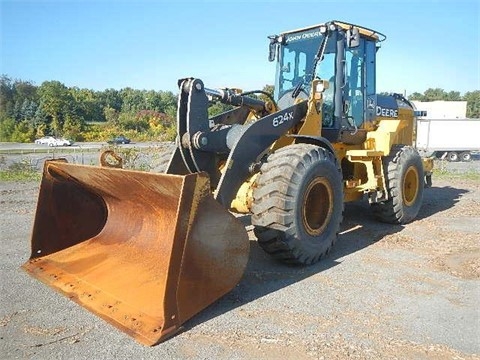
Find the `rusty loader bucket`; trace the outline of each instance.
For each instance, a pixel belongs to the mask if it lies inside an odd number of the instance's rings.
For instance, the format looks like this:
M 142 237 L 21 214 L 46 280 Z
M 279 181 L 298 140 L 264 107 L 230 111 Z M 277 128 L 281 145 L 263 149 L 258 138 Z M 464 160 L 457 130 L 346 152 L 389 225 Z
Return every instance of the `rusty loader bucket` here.
M 62 161 L 48 161 L 44 168 L 32 237 L 32 256 L 22 267 L 31 275 L 57 290 L 146 345 L 154 345 L 176 333 L 182 323 L 234 288 L 241 278 L 248 259 L 248 237 L 243 225 L 212 197 L 208 176 L 202 172 L 185 176 L 159 174 L 90 166 L 73 165 Z

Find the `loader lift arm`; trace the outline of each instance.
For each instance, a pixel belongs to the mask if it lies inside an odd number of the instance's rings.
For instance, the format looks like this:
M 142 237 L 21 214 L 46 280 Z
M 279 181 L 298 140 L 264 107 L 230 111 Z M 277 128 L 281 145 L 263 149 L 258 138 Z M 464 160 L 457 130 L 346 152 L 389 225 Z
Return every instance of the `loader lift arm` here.
M 273 143 L 295 126 L 307 115 L 307 101 L 303 101 L 280 111 L 269 113 L 263 101 L 221 90 L 212 90 L 205 88 L 202 81 L 198 79 L 189 78 L 180 80 L 180 91 L 178 103 L 177 128 L 177 147 L 168 166 L 167 173 L 174 174 L 183 174 L 199 172 L 205 172 L 209 174 L 212 187 L 216 189 L 214 195 L 215 199 L 228 209 L 241 185 L 254 171 L 255 165 Z M 262 117 L 257 120 L 244 124 L 248 113 L 242 110 L 237 111 L 243 116 L 233 113 L 235 123 L 230 119 L 229 124 L 216 123 L 208 118 L 208 96 L 216 98 L 224 103 L 239 106 L 239 109 L 247 108 Z M 218 169 L 220 161 L 228 154 L 222 174 Z M 220 116 L 213 119 L 221 120 L 226 118 Z

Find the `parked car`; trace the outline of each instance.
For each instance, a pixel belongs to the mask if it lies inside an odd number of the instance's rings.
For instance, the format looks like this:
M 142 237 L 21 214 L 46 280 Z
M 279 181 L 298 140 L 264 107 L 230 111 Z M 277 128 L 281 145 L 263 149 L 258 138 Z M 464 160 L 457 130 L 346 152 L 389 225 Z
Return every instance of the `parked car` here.
M 45 136 L 41 138 L 35 140 L 35 144 L 48 144 L 56 140 L 55 139 L 53 136 Z
M 119 136 L 117 136 L 112 139 L 108 141 L 106 141 L 110 144 L 129 144 L 131 140 L 122 135 Z
M 55 139 L 47 144 L 50 146 L 71 146 L 73 142 L 67 139 L 63 138 L 55 138 Z
M 56 138 L 52 136 L 46 136 L 39 139 L 35 140 L 35 144 L 38 144 L 52 146 L 70 146 L 74 143 L 73 142 L 67 139 L 63 138 Z

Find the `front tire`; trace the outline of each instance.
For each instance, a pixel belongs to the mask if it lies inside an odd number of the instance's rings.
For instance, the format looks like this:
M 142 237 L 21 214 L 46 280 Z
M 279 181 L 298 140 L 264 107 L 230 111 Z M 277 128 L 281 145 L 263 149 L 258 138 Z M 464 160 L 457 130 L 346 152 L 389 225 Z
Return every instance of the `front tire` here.
M 423 201 L 424 180 L 424 174 L 422 161 L 420 156 L 416 150 L 410 146 L 393 147 L 391 154 L 383 159 L 383 163 L 384 173 L 388 195 L 388 200 L 378 203 L 372 204 L 372 209 L 375 215 L 380 221 L 393 224 L 405 224 L 412 221 L 417 216 Z
M 288 263 L 308 265 L 318 261 L 323 255 L 327 254 L 336 240 L 342 219 L 343 207 L 343 193 L 342 176 L 334 154 L 323 148 L 307 144 L 295 144 L 280 149 L 268 157 L 267 162 L 263 164 L 253 193 L 252 222 L 255 234 L 262 249 L 275 258 Z

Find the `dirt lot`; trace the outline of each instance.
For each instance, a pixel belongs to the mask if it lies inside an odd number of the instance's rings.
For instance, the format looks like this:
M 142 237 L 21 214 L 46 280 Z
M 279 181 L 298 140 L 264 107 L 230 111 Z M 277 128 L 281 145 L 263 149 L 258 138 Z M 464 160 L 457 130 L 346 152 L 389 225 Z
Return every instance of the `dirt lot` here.
M 406 226 L 392 226 L 375 222 L 366 203 L 347 204 L 341 237 L 331 254 L 320 263 L 307 268 L 289 267 L 275 262 L 261 251 L 252 234 L 250 260 L 242 281 L 234 290 L 187 323 L 183 332 L 162 344 L 149 348 L 137 344 L 129 337 L 29 276 L 18 268 L 29 258 L 29 244 L 38 191 L 37 182 L 0 182 L 1 218 L 0 222 L 2 250 L 0 254 L 0 353 L 3 359 L 111 359 L 123 358 L 160 359 L 375 359 L 480 359 L 480 180 L 456 179 L 434 180 L 433 188 L 426 190 L 424 202 L 418 220 Z

